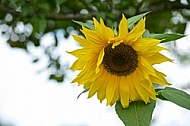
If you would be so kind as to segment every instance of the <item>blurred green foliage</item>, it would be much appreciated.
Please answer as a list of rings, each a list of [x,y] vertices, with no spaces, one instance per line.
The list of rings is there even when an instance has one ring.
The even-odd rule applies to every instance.
[[[40,41],[45,34],[50,33],[54,38],[53,44],[51,48],[47,47],[43,48],[45,55],[48,59],[46,69],[55,69],[49,75],[49,79],[57,80],[56,81],[61,83],[64,79],[66,73],[66,69],[65,64],[60,62],[60,54],[56,54],[56,56],[53,54],[55,49],[59,46],[59,39],[57,33],[58,30],[61,30],[65,38],[69,36],[72,30],[78,30],[82,28],[71,20],[75,20],[84,22],[88,22],[94,17],[98,18],[103,18],[108,26],[112,27],[116,27],[121,17],[121,13],[125,14],[127,18],[139,14],[150,11],[150,13],[146,17],[146,28],[152,33],[161,33],[165,32],[172,33],[179,33],[183,34],[185,30],[187,22],[190,20],[190,0],[184,0],[183,3],[179,0],[50,0],[0,0],[0,31],[2,35],[6,37],[9,45],[13,48],[19,48],[24,50],[28,53],[28,47],[32,45],[37,48],[38,47],[42,47]],[[42,58],[40,57],[32,57],[35,64]]]

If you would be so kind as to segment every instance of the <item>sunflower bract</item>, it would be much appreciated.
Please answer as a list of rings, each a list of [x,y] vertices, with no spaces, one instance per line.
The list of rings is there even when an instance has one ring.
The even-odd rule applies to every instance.
[[[128,107],[130,102],[139,100],[143,100],[145,103],[149,103],[151,99],[156,100],[156,93],[153,84],[154,83],[162,85],[169,85],[165,78],[165,75],[154,68],[153,65],[172,60],[159,53],[162,50],[167,50],[167,48],[157,45],[162,41],[152,38],[142,38],[142,36],[145,31],[145,18],[142,18],[130,32],[128,30],[128,22],[124,15],[122,15],[122,19],[119,24],[118,36],[115,36],[113,30],[105,25],[101,18],[99,23],[95,18],[93,18],[94,24],[94,30],[87,29],[83,26],[81,31],[84,35],[84,38],[73,34],[73,38],[83,47],[70,53],[78,58],[71,67],[72,70],[80,70],[80,72],[77,76],[72,82],[76,82],[80,85],[84,85],[85,89],[89,88],[89,92],[88,97],[91,97],[96,94],[101,103],[105,98],[107,100],[107,104],[112,106],[115,102],[119,100],[124,108]]]

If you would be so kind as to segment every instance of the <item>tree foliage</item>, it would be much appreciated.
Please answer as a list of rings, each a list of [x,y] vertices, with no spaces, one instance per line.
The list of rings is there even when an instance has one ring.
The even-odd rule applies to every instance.
[[[59,0],[50,0],[52,1],[44,0],[1,0],[0,5],[0,31],[2,35],[6,37],[9,45],[13,48],[19,48],[24,50],[28,53],[28,46],[31,45],[35,46],[36,48],[42,46],[40,41],[45,34],[50,33],[54,38],[53,44],[51,48],[49,47],[43,48],[46,56],[49,59],[46,68],[49,69],[55,69],[55,72],[50,73],[49,78],[57,81],[58,82],[62,82],[64,79],[66,70],[65,65],[60,62],[60,54],[55,55],[54,57],[53,52],[59,45],[57,33],[58,30],[61,30],[65,38],[67,38],[72,30],[78,30],[82,28],[71,20],[75,20],[85,22],[91,22],[92,17],[101,18],[105,19],[106,25],[113,27],[117,26],[118,22],[121,17],[121,13],[125,14],[127,18],[139,14],[146,12],[151,12],[145,17],[147,18],[146,27],[151,33],[161,33],[165,32],[176,33],[184,33],[187,23],[190,19],[190,1],[188,0],[182,3],[178,0],[132,0],[128,1],[122,0]],[[34,58],[33,62],[35,63],[39,61],[41,57],[32,57]]]

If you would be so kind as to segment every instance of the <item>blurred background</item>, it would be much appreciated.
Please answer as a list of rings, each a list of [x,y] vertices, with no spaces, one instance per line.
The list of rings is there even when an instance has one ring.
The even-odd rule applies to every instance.
[[[170,52],[163,51],[164,54],[174,59],[174,63],[166,63],[156,66],[158,69],[166,73],[168,81],[172,83],[172,87],[178,88],[190,93],[190,77],[189,79],[190,68],[190,0],[131,0],[129,1],[121,0],[52,0],[0,0],[0,126],[84,126],[111,125],[109,126],[123,125],[117,116],[113,107],[106,107],[106,103],[100,104],[95,95],[92,99],[87,99],[87,93],[82,94],[78,100],[77,97],[83,90],[81,86],[79,87],[75,84],[70,83],[77,73],[68,69],[76,59],[65,51],[72,51],[80,46],[72,39],[71,34],[81,34],[80,30],[81,26],[75,24],[72,20],[92,23],[92,17],[99,18],[103,18],[107,26],[116,29],[121,17],[122,12],[128,18],[135,15],[150,11],[146,18],[146,26],[147,32],[154,33],[175,33],[184,34],[187,36],[177,41],[161,44],[170,48]],[[162,125],[169,126],[189,126],[190,111],[184,109],[172,103],[158,100],[153,116],[152,126],[158,126]]]

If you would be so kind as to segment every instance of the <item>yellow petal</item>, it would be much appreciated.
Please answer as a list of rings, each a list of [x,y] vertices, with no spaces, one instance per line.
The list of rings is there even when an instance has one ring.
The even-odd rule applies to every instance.
[[[130,34],[135,34],[141,31],[145,31],[145,17],[144,19],[142,18],[137,24],[130,32]]]
[[[153,74],[154,76],[155,72],[155,71],[151,64],[147,59],[142,56],[138,56],[139,64],[139,66],[140,64],[142,69],[143,67],[144,72],[149,74]]]
[[[74,41],[77,41],[81,46],[86,47],[92,47],[96,46],[96,43],[94,43],[84,38],[74,35],[71,36],[76,40]],[[98,46],[98,45],[97,44],[97,46]]]
[[[92,84],[91,84],[88,96],[88,98],[92,97],[102,85],[104,85],[106,78],[105,74],[103,73],[97,77],[97,80],[96,78]]]
[[[66,52],[70,54],[71,54],[76,57],[79,58],[85,57],[83,56],[87,53],[85,52],[89,52],[83,48],[84,49],[78,49],[71,52]]]
[[[124,41],[123,40],[115,42],[112,44],[112,49],[116,48],[114,47],[117,46],[121,43]]]
[[[111,106],[120,99],[119,90],[120,80],[121,79],[117,77],[116,80],[117,84],[118,84],[115,89],[114,95],[112,101],[110,103]]]
[[[114,35],[113,30],[108,27],[106,27],[101,17],[100,19],[100,23],[94,18],[93,18],[95,29],[95,30],[97,34],[101,39],[103,43],[107,43],[108,41],[114,37]]]
[[[139,39],[133,43],[132,47],[138,52],[140,52],[144,54],[146,53],[144,52],[150,53],[146,51],[153,50],[152,48],[154,47],[158,47],[157,46],[160,42],[160,40],[149,38],[142,38],[140,39]]]
[[[70,68],[70,69],[75,70],[82,70],[85,65],[85,64],[84,60],[80,59],[76,60]]]
[[[100,90],[97,91],[97,96],[101,103],[106,97],[106,88],[109,81],[110,80],[109,75],[108,73],[103,73],[106,75],[101,77],[104,78],[104,83],[100,86],[102,87],[98,89]]]
[[[134,42],[140,38],[141,38],[141,37],[145,31],[146,30],[142,31],[139,31],[139,32],[135,34],[130,34],[129,32],[128,37],[125,38],[124,43],[128,45],[132,45]]]
[[[120,84],[119,88],[120,98],[121,96],[120,100],[123,107],[126,108],[129,106],[129,91],[130,93],[129,89],[129,85],[132,85],[130,83],[132,82],[127,78],[129,77],[121,77],[120,80]]]
[[[140,81],[142,82],[140,83],[143,88],[149,92],[149,97],[154,100],[156,100],[156,97],[157,93],[156,93],[152,83],[150,80],[142,80],[144,81]],[[149,101],[148,99],[147,104]]]
[[[104,44],[102,40],[96,32],[97,31],[91,30],[90,30],[86,28],[83,26],[82,28],[84,29],[81,30],[84,35],[85,35],[86,39],[87,39],[93,43],[95,44],[102,45]]]
[[[108,106],[111,102],[114,96],[114,95],[116,88],[116,87],[118,83],[116,79],[116,76],[115,75],[111,75],[110,78],[110,79],[107,85],[106,90],[106,92],[107,104]]]
[[[102,35],[106,38],[104,39],[108,42],[110,39],[114,38],[114,33],[112,29],[108,27],[106,27],[101,17],[100,20],[102,31]]]
[[[164,77],[166,76],[166,75],[156,70],[155,69],[156,75],[150,75],[150,78],[153,83],[163,85],[170,85],[170,83],[168,83]]]
[[[138,39],[141,38],[146,29],[145,28],[145,18],[143,19],[141,19],[135,27],[129,32],[128,37],[124,40],[126,44],[130,45]]]
[[[120,21],[119,28],[119,33],[118,38],[121,40],[125,39],[128,33],[128,22],[123,13],[122,15],[122,20]]]
[[[100,68],[99,68],[103,60],[104,54],[104,48],[102,48],[99,54],[98,59],[96,66],[95,73],[97,74],[100,70]]]
[[[137,79],[133,80],[134,81],[134,85],[136,89],[136,90],[141,98],[142,98],[143,101],[145,101],[145,103],[151,102],[149,100],[149,92],[140,85],[143,77],[142,76],[144,75],[140,75],[142,74],[138,72],[140,71],[136,70],[132,76]]]
[[[159,53],[157,53],[147,58],[148,61],[152,64],[158,64],[164,62],[168,62],[166,61],[172,62],[173,60]]]
[[[156,95],[156,93],[154,89],[152,81],[149,79],[144,79],[143,81],[142,79],[140,85],[151,94]]]
[[[89,77],[95,74],[95,71],[94,70],[96,66],[95,59],[92,60],[86,63],[82,70],[78,75],[79,76],[72,81],[76,81],[77,78],[78,83],[82,83],[86,82]],[[91,69],[91,71],[88,70]]]
[[[130,101],[136,101],[140,99],[140,96],[137,91],[139,89],[136,89],[136,84],[140,83],[137,81],[136,75],[135,77],[133,72],[132,74],[129,75],[129,79],[127,80],[131,80],[131,83],[128,84],[130,84],[129,88],[130,87],[129,89],[130,93]]]
[[[169,50],[166,47],[154,46],[154,47],[150,48],[146,52],[143,52],[144,54],[141,55],[144,55],[147,58],[153,56],[155,54],[163,50]],[[141,53],[142,53],[142,52]]]

